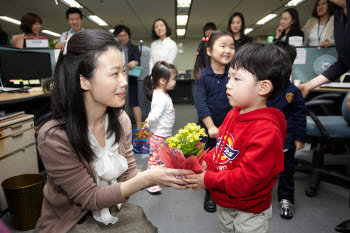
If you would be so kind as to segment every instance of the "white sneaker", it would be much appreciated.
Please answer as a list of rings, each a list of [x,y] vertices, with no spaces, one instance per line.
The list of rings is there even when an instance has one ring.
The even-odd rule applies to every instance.
[[[162,190],[160,186],[156,185],[157,186],[153,186],[145,189],[147,190],[147,191],[152,194],[155,193],[160,192]]]

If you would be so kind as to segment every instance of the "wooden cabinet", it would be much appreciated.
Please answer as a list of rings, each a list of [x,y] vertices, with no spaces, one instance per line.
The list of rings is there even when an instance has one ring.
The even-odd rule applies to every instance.
[[[38,173],[37,153],[36,150],[35,135],[33,115],[22,114],[22,115],[4,121],[0,121],[0,184],[6,179],[13,176],[23,174],[29,174]],[[0,210],[2,211],[7,208],[7,203],[1,186],[0,188]]]

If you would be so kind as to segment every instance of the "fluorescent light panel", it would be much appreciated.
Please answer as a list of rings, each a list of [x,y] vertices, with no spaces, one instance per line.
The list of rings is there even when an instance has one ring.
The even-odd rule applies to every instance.
[[[177,29],[177,36],[184,36],[186,32],[186,29]]]
[[[100,18],[98,16],[94,15],[89,15],[89,19],[91,20],[100,26],[108,26],[108,24]]]
[[[180,8],[186,8],[190,7],[191,3],[191,0],[177,0],[177,7]]]
[[[189,15],[177,15],[177,25],[180,26],[185,26],[187,24],[188,16]]]
[[[61,2],[71,7],[82,8],[83,8],[77,1],[73,0],[60,0]]]
[[[42,30],[43,33],[48,34],[54,36],[60,36],[60,34],[47,30]]]
[[[244,34],[247,34],[251,32],[252,30],[253,32],[253,28],[247,28],[244,30]]]
[[[296,6],[305,1],[306,0],[292,0],[288,2],[285,6]]]
[[[0,19],[14,24],[20,25],[22,23],[20,21],[6,16],[0,16]]]
[[[262,25],[271,20],[277,16],[277,14],[270,14],[260,20],[255,24],[259,25]]]

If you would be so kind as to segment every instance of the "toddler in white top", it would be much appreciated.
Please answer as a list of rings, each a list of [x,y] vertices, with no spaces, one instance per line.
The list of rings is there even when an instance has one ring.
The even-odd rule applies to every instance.
[[[164,145],[167,138],[172,135],[172,131],[175,119],[175,112],[171,98],[167,93],[168,90],[173,90],[176,84],[177,69],[172,65],[164,61],[157,61],[153,67],[151,75],[147,76],[144,80],[144,90],[147,97],[151,100],[151,110],[143,128],[149,128],[150,156],[148,163],[148,167],[151,168],[160,164],[159,155],[159,148]],[[161,192],[161,188],[157,185],[152,187],[145,189],[151,193]]]

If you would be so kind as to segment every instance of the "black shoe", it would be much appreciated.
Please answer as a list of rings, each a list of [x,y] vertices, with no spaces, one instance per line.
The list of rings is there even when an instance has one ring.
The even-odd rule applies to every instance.
[[[204,210],[208,212],[216,212],[216,204],[211,198],[210,194],[208,190],[206,190],[206,193],[204,203]]]
[[[294,212],[293,204],[289,201],[286,199],[282,199],[280,202],[280,216],[285,219],[289,219],[293,218]]]
[[[350,220],[347,220],[341,223],[337,226],[335,228],[336,231],[339,232],[346,233],[350,233]]]

